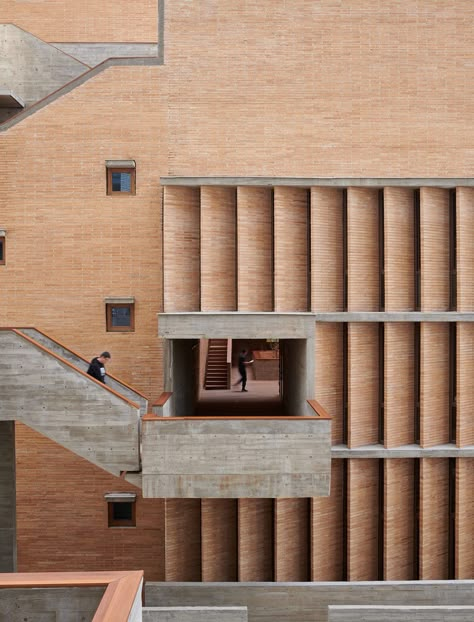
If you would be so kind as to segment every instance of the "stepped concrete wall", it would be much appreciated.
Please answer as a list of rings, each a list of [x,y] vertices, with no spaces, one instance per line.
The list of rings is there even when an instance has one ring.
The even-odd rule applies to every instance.
[[[65,362],[18,334],[7,330],[0,332],[0,346],[2,350],[2,359],[0,363],[0,421],[20,421],[95,464],[116,475],[125,470],[135,471],[139,469],[139,414],[138,407],[69,365]]]

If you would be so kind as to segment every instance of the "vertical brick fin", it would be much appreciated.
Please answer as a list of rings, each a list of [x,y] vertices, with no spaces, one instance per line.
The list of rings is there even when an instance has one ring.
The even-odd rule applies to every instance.
[[[202,581],[238,581],[237,538],[237,499],[202,499]]]
[[[348,329],[348,446],[352,448],[368,444],[379,443],[379,350],[378,343],[379,335],[377,323],[350,323]]]
[[[449,328],[447,323],[421,323],[421,344],[420,348],[421,368],[420,391],[420,446],[426,447],[449,442]]]
[[[316,399],[332,416],[332,444],[344,443],[343,432],[343,323],[316,323],[315,356],[316,378],[315,376]]]
[[[272,223],[273,217],[272,190],[267,188],[238,187],[237,192],[237,259],[238,281],[238,311],[273,311],[273,236]]]
[[[384,501],[384,580],[390,581],[407,580],[415,580],[414,573],[414,461],[409,459],[390,459],[384,461],[385,490]]]
[[[414,203],[413,189],[388,187],[384,189],[384,226],[385,274],[385,311],[410,311],[415,309],[414,278]]]
[[[386,323],[385,327],[384,400],[384,428],[385,436],[384,443],[385,447],[390,448],[414,442],[414,328],[412,323]]]
[[[312,553],[310,581],[344,581],[343,570],[343,540],[344,536],[343,529],[343,460],[333,460],[331,470],[331,491],[329,497],[318,497],[312,498],[311,509],[311,549]]]
[[[275,311],[308,311],[308,190],[299,188],[275,187],[274,192],[274,263],[275,281],[274,285],[275,297]]]
[[[457,277],[457,311],[474,311],[474,188],[458,188],[456,194],[456,239],[457,255],[456,259]]]
[[[164,312],[187,311],[200,311],[199,303],[200,241],[200,197],[198,188],[174,187],[164,187],[163,238]]]
[[[275,581],[308,581],[310,576],[309,567],[310,562],[309,555],[309,500],[304,498],[283,499],[278,497],[275,501]]]
[[[457,367],[456,365],[457,376],[456,383],[457,387],[456,406],[457,412],[456,423],[456,441],[458,446],[474,445],[474,355],[474,323],[469,323],[459,322],[457,325]]]
[[[197,499],[166,499],[166,544],[165,549],[166,581],[201,581],[201,529],[200,525],[201,509],[201,501]]]
[[[379,311],[379,211],[378,190],[361,188],[349,188],[347,194],[347,221],[348,237],[347,241],[348,265],[348,311]]]
[[[273,581],[273,499],[238,499],[238,540],[239,570],[238,581]]]
[[[333,188],[313,187],[311,191],[311,311],[327,312],[342,311],[344,303],[343,296],[344,279],[343,268],[343,199],[342,190]]]
[[[236,188],[202,186],[201,191],[201,311],[236,311],[236,295]]]
[[[458,458],[456,466],[456,525],[455,530],[456,552],[456,579],[471,579],[474,575],[474,523],[473,519],[474,503],[474,458]]]
[[[449,468],[448,459],[438,459],[426,458],[421,460],[420,505],[420,580],[448,580],[448,529],[449,523],[448,502]]]
[[[449,310],[449,194],[448,190],[436,188],[421,188],[420,193],[421,261],[421,311],[444,311]]]
[[[379,461],[372,459],[354,459],[349,461],[348,468],[348,569],[348,581],[378,580],[378,502],[379,480]]]

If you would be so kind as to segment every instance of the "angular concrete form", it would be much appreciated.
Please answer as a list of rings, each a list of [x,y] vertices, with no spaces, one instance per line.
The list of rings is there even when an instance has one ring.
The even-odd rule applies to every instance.
[[[139,414],[138,405],[126,399],[27,337],[13,330],[1,330],[0,335],[0,347],[2,354],[0,365],[0,421],[20,421],[79,455],[115,475],[125,470],[134,471],[139,470]]]
[[[142,435],[143,497],[231,498],[246,497],[312,497],[329,495],[330,482],[330,420],[319,417],[301,417],[184,418],[158,417],[151,415],[143,419]]]

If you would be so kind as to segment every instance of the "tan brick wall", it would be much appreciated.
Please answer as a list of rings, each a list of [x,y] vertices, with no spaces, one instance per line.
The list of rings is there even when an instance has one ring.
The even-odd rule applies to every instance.
[[[420,219],[421,235],[420,239],[421,255],[421,311],[442,311],[449,310],[449,194],[447,190],[436,188],[421,188],[420,193]]]
[[[331,491],[329,497],[312,498],[311,502],[311,581],[340,581],[344,579],[343,574],[343,474],[344,460],[333,460],[331,468]]]
[[[332,417],[331,431],[333,444],[343,443],[343,323],[317,323],[315,338],[315,368],[316,372],[315,383],[317,400]]]
[[[259,175],[364,177],[471,176],[474,168],[474,128],[465,120],[471,115],[473,68],[465,66],[465,58],[471,55],[474,6],[471,0],[410,1],[394,0],[377,3],[365,0],[347,2],[296,0],[278,3],[274,0],[240,3],[230,0],[191,3],[187,0],[174,0],[166,4],[166,61],[170,69],[170,130],[176,147],[170,154],[170,175]]]
[[[109,69],[0,136],[5,155],[0,173],[0,193],[2,197],[2,225],[8,232],[7,265],[0,272],[1,303],[0,325],[35,326],[90,359],[104,349],[113,354],[107,370],[154,398],[162,389],[161,346],[157,338],[157,313],[162,306],[161,245],[161,191],[158,171],[166,168],[165,98],[160,88],[156,69],[143,67]],[[137,180],[136,196],[106,196],[106,159],[135,159]],[[135,296],[135,333],[106,333],[104,299],[109,296]]]
[[[373,189],[355,188],[349,188],[347,192],[347,223],[348,235],[347,239],[348,271],[348,311],[378,311],[380,307],[379,302],[379,220],[378,191]]]
[[[474,510],[474,458],[462,458],[457,460],[456,469],[456,526],[455,530],[456,550],[456,579],[468,579],[474,577],[474,549],[473,545],[474,537],[474,523],[472,519]]]
[[[396,581],[401,580],[414,580],[414,473],[413,460],[407,459],[389,459],[384,461],[384,580]]]
[[[457,255],[456,259],[457,269],[457,311],[472,311],[474,308],[474,188],[458,188],[456,195],[456,237]]]
[[[456,442],[459,447],[474,444],[474,416],[473,418],[474,407],[474,324],[470,323],[460,322],[457,325],[457,387],[456,406],[457,411]]]
[[[308,248],[308,191],[304,189],[278,187],[274,189],[274,281],[275,311],[308,311],[308,269],[309,265]]]
[[[378,421],[379,413],[379,378],[378,323],[351,323],[348,328],[348,445],[352,448],[363,445],[377,443],[379,439]]]
[[[384,191],[384,265],[385,287],[385,311],[407,311],[414,310],[414,202],[413,189],[386,187]]]
[[[272,222],[273,214],[272,191],[267,188],[256,188],[240,187],[237,191],[237,260],[238,282],[238,311],[273,311],[273,235]]]
[[[115,477],[73,454],[22,424],[16,424],[17,518],[18,572],[121,570],[144,569],[146,580],[155,581],[164,580],[164,558],[165,514],[164,501],[160,499],[143,499],[139,490],[124,480]],[[103,494],[118,491],[136,492],[136,528],[108,528],[108,508]]]
[[[379,461],[370,459],[356,459],[348,461],[348,530],[347,555],[348,581],[378,580],[378,503],[379,479]]]
[[[201,504],[202,511],[201,516],[202,540],[202,581],[237,581],[237,499],[202,499]]]
[[[163,229],[163,248],[164,312],[183,311],[199,311],[200,307],[200,194],[198,188],[164,187]]]
[[[343,311],[343,223],[342,190],[333,188],[313,187],[311,191],[311,311]]]
[[[67,0],[42,0],[38,2],[26,2],[22,0],[3,0],[0,4],[0,18],[3,23],[12,23],[48,42],[157,42],[158,8],[158,0],[134,0],[133,7],[124,0],[101,0],[99,6],[96,0],[85,0],[79,3],[72,3]]]
[[[420,446],[425,447],[449,442],[449,326],[445,323],[422,323],[420,329],[420,352],[421,366],[420,389]]]
[[[236,190],[232,188],[208,187],[202,186],[201,194],[201,311],[236,311],[236,291]]]
[[[448,465],[448,459],[422,459],[420,472],[420,549],[419,578],[423,580],[448,579]]]
[[[166,581],[201,581],[201,499],[166,499],[166,516],[165,549]]]
[[[238,499],[238,581],[273,581],[273,499]]]
[[[385,446],[389,448],[414,442],[414,329],[412,323],[385,323],[384,346],[384,426]]]
[[[310,548],[309,543],[309,499],[287,499],[277,498],[275,502],[275,558],[274,562],[275,576],[275,581],[307,581],[309,577]]]

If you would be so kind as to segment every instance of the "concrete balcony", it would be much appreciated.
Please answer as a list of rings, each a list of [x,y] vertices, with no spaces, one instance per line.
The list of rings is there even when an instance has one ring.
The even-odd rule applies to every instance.
[[[330,491],[330,467],[331,419],[314,401],[309,403],[318,410],[313,416],[245,417],[171,417],[149,414],[143,418],[142,433],[142,481],[144,497],[209,498],[246,498],[305,497],[328,496]],[[166,401],[161,406],[166,412]]]

